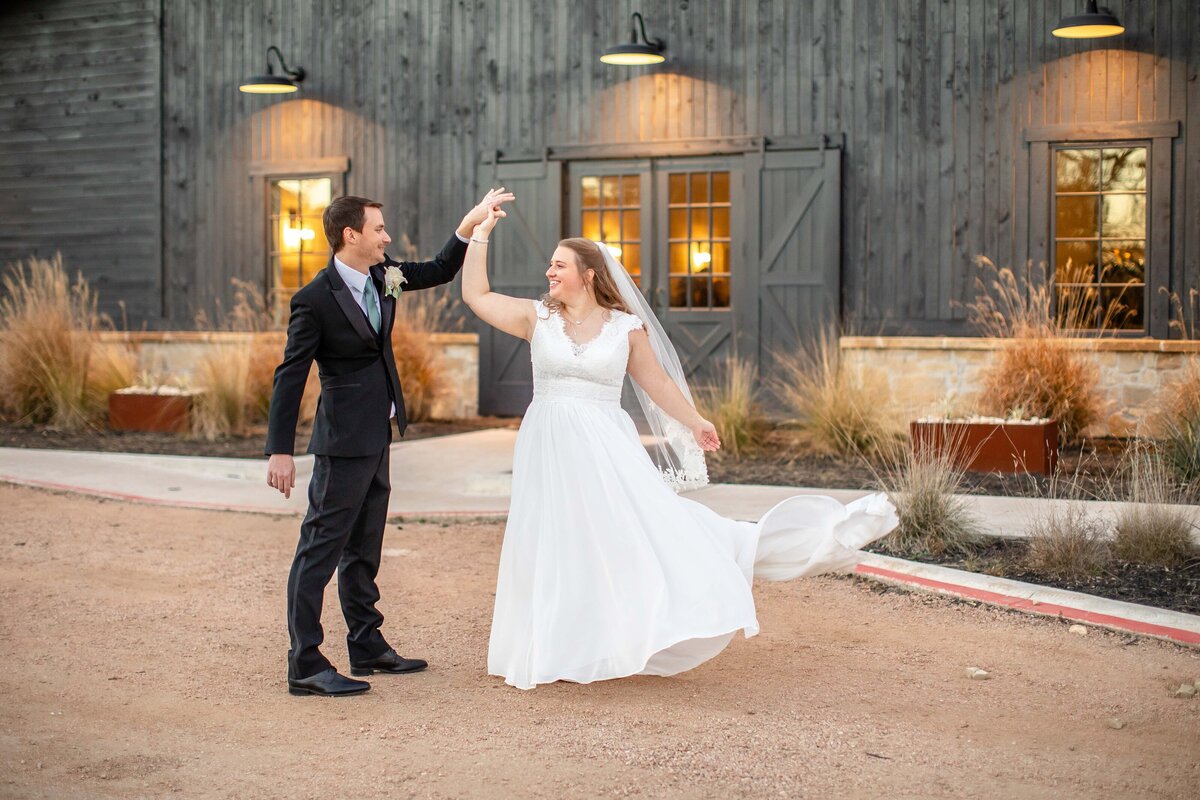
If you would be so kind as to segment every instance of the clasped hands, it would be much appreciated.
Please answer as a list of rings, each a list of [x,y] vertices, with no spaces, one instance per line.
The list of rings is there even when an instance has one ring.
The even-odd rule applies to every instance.
[[[515,200],[515,195],[502,187],[490,189],[478,204],[471,209],[464,217],[458,229],[459,233],[465,237],[472,235],[476,227],[488,220],[490,214],[497,214],[504,217],[504,212],[500,210],[503,204]]]

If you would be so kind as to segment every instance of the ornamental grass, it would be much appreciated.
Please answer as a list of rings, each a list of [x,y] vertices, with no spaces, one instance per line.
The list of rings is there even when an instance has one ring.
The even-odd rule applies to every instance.
[[[1186,505],[1187,498],[1172,476],[1170,466],[1154,446],[1131,450],[1126,467],[1129,474],[1130,503],[1123,503],[1117,513],[1116,524],[1112,533],[1112,553],[1117,559],[1150,566],[1179,567],[1196,555],[1191,534],[1196,527],[1196,506]]]
[[[76,430],[98,424],[105,414],[109,392],[132,383],[136,372],[136,357],[126,346],[101,342],[100,332],[112,329],[111,319],[97,312],[97,297],[81,275],[70,281],[60,253],[49,259],[32,258],[11,265],[3,280],[4,296],[0,298],[0,410],[8,419],[66,430]]]
[[[1033,520],[1029,528],[1029,548],[1027,558],[1030,566],[1038,572],[1059,578],[1078,579],[1098,575],[1112,561],[1111,532],[1107,521],[1078,501],[1055,501],[1045,505]]]
[[[880,469],[872,467],[878,488],[886,493],[897,509],[899,526],[880,542],[882,549],[899,556],[936,556],[969,553],[985,532],[983,524],[962,495],[965,472],[963,465],[970,461],[961,437],[949,440],[943,448],[913,448],[908,440],[896,440],[879,456],[885,466]]]
[[[750,361],[731,354],[719,363],[711,381],[698,387],[695,398],[698,409],[703,416],[713,423],[721,440],[722,451],[736,459],[760,447],[767,428],[767,421],[761,410],[759,401],[757,371]]]
[[[904,437],[903,426],[890,400],[887,385],[881,376],[855,368],[844,360],[839,343],[839,331],[835,326],[825,326],[810,345],[792,353],[775,354],[775,370],[769,385],[788,417],[788,422],[799,430],[811,446],[819,452],[848,456],[862,454],[870,457],[893,450]]]
[[[211,346],[195,367],[191,383],[202,392],[195,398],[192,416],[192,435],[209,440],[248,434],[267,421],[275,371],[282,358],[286,337],[278,328],[271,305],[255,285],[235,278],[231,280],[233,287],[233,302],[227,313],[218,306],[218,322],[214,329],[203,314],[197,316],[197,328],[244,335],[240,337],[226,337]],[[319,392],[318,372],[314,366],[310,371],[301,405],[300,422],[310,422],[314,418]]]
[[[1094,289],[1088,288],[1056,292],[1046,270],[1019,276],[1009,268],[998,268],[989,259],[977,258],[982,275],[976,277],[976,299],[965,306],[969,319],[982,334],[1007,341],[984,372],[981,398],[982,412],[1004,417],[1017,407],[1029,415],[1057,420],[1064,438],[1073,439],[1102,417],[1105,405],[1099,393],[1099,367],[1088,344],[1077,337],[1084,330],[1093,340],[1120,328],[1132,311],[1117,299],[1102,306]],[[1067,273],[1075,269],[1068,263]]]
[[[440,349],[433,340],[433,334],[460,331],[464,322],[458,312],[454,294],[448,285],[419,291],[402,292],[396,303],[396,318],[392,333],[392,347],[404,396],[408,421],[425,421],[431,419],[436,403],[451,390],[449,371]]]

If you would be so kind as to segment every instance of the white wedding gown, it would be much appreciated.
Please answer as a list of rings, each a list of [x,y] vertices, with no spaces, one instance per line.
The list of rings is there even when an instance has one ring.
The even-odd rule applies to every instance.
[[[671,675],[690,669],[717,655],[740,629],[748,638],[759,631],[751,588],[753,575],[778,580],[850,568],[860,559],[859,548],[889,532],[896,524],[895,510],[883,495],[870,495],[846,506],[826,496],[797,496],[775,506],[756,524],[723,518],[705,506],[674,493],[640,442],[634,422],[619,404],[629,355],[629,331],[643,326],[639,317],[614,310],[596,338],[579,346],[568,337],[560,316],[537,301],[538,318],[531,341],[535,395],[521,425],[514,452],[512,501],[503,542],[488,657],[488,672],[521,689],[561,680],[583,683],[638,674]]]

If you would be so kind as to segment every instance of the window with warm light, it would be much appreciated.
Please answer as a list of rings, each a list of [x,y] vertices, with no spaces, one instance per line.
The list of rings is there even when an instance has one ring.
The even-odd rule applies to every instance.
[[[637,285],[642,283],[640,212],[641,208],[640,175],[627,175],[581,176],[580,181],[580,206],[583,237],[604,243],[616,258],[621,261]]]
[[[668,174],[668,242],[669,304],[672,309],[717,309],[730,307],[731,248],[730,213],[730,173],[725,171],[707,172],[677,172]]]
[[[1055,296],[1060,317],[1072,325],[1084,329],[1113,329],[1137,331],[1146,329],[1147,237],[1147,146],[1094,146],[1090,147],[1061,147],[1054,151],[1055,194],[1054,199]]]
[[[328,177],[308,177],[304,178],[278,178],[270,180],[270,238],[269,261],[272,294],[277,312],[285,318],[291,296],[328,264],[329,246],[322,224],[322,214],[332,200],[333,180]]]

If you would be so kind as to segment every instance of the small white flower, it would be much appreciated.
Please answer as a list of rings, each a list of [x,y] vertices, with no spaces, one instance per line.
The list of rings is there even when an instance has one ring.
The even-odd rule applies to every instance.
[[[407,283],[407,279],[399,268],[394,266],[390,266],[385,269],[384,277],[385,291],[385,295],[398,299],[402,291],[402,284]]]

